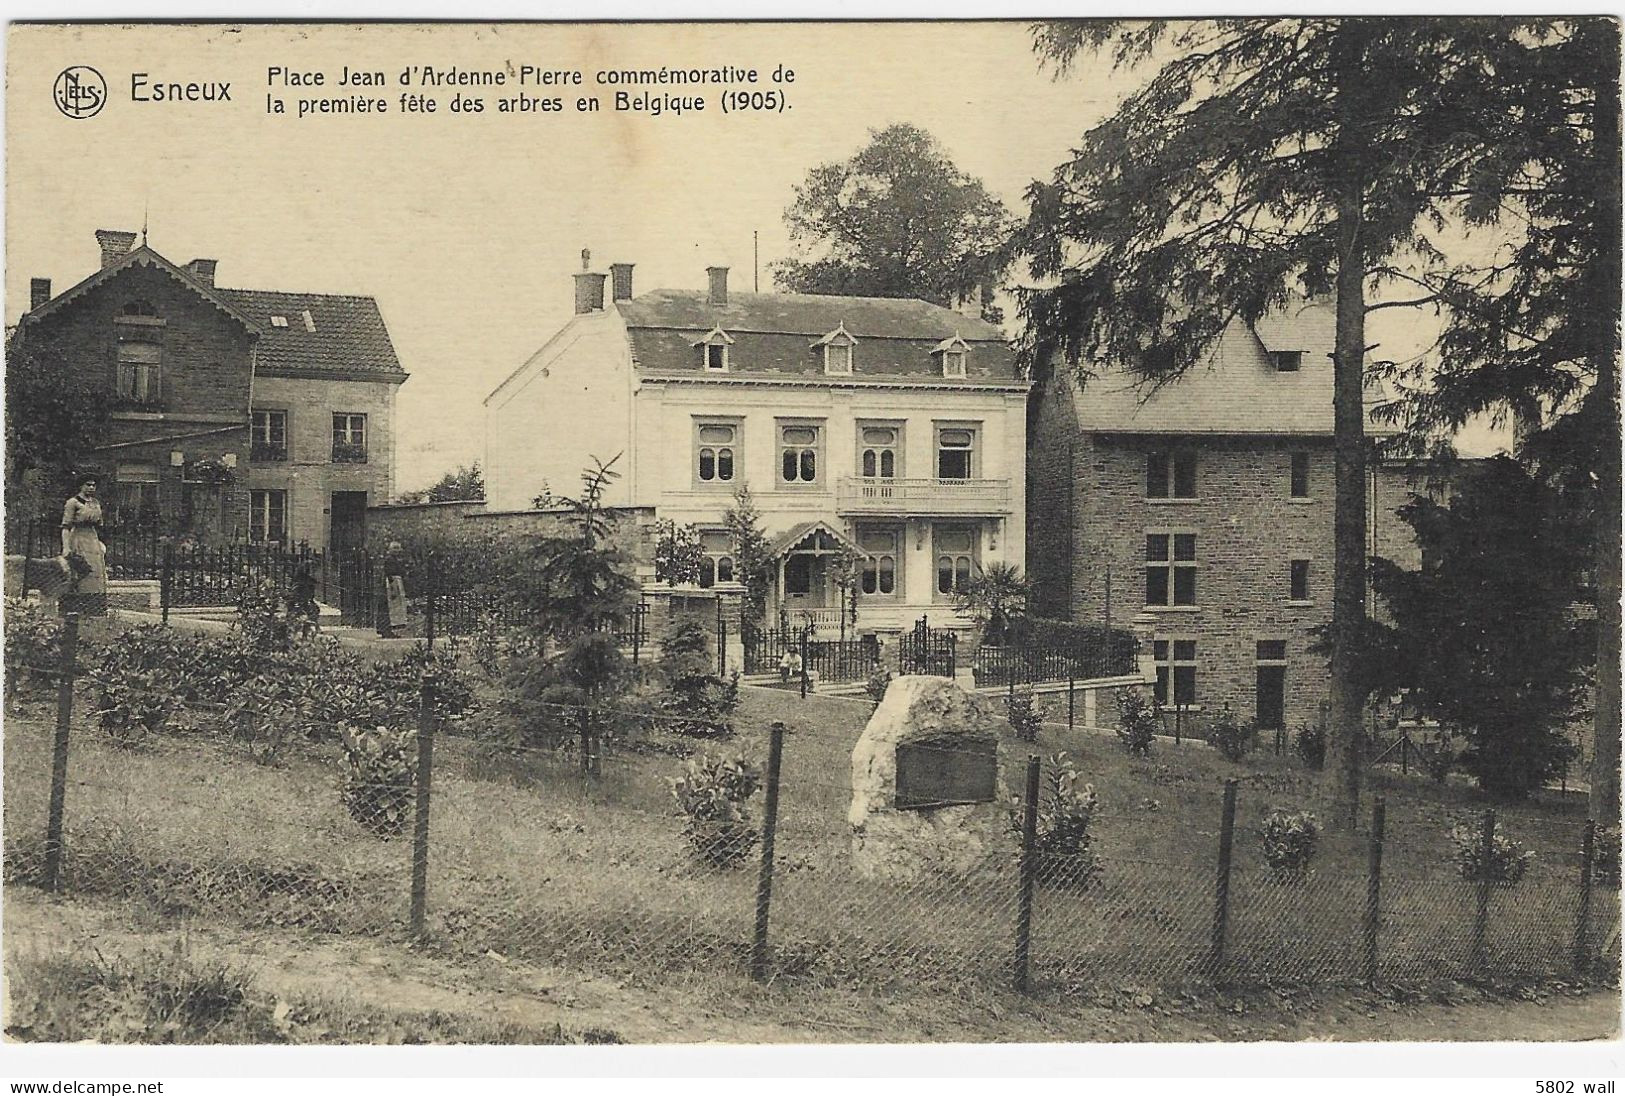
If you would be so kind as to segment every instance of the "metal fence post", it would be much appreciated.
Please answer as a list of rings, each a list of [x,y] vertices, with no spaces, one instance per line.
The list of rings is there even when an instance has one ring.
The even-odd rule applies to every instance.
[[[808,633],[810,629],[810,624],[801,630],[799,651],[801,664],[799,689],[801,698],[805,700],[808,690],[808,668],[807,664],[808,652]]]
[[[1580,890],[1575,932],[1573,962],[1576,973],[1583,973],[1589,964],[1589,936],[1594,868],[1596,822],[1592,819],[1586,819],[1582,835]]]
[[[1365,980],[1368,985],[1376,982],[1378,975],[1378,944],[1380,921],[1380,886],[1385,824],[1385,798],[1378,795],[1373,803],[1368,855],[1368,871],[1364,929],[1364,958]]]
[[[1223,799],[1214,909],[1212,923],[1209,968],[1216,981],[1222,977],[1227,928],[1235,817],[1238,783],[1234,777],[1225,781]]]
[[[1482,816],[1480,877],[1478,883],[1472,945],[1472,954],[1475,967],[1481,969],[1486,961],[1486,945],[1492,866],[1494,859],[1494,845],[1496,818],[1494,809],[1487,809]]]
[[[415,938],[424,935],[426,922],[430,791],[432,764],[434,723],[434,683],[432,675],[425,674],[420,683],[420,705],[418,714],[414,828],[410,918],[410,931]]]
[[[1076,669],[1075,662],[1069,665],[1068,686],[1068,729],[1073,731],[1075,724],[1075,703]]]
[[[160,574],[160,601],[161,623],[165,627],[169,626],[170,611],[173,600],[174,560],[174,546],[171,544],[164,547],[162,568]]]
[[[784,723],[775,721],[770,727],[769,753],[767,766],[761,852],[756,899],[755,922],[751,962],[751,976],[758,981],[766,980],[768,965],[768,931],[773,875],[774,853],[783,739],[786,728]]]
[[[425,556],[425,627],[427,648],[433,652],[436,638],[436,595],[437,579],[435,570],[433,552]]]
[[[43,871],[43,887],[49,891],[57,891],[63,851],[63,831],[70,730],[75,682],[79,619],[79,613],[69,612],[66,617],[62,633],[58,677],[58,695]]]
[[[1041,763],[1038,755],[1030,755],[1027,765],[1023,811],[1022,842],[1019,865],[1019,882],[1013,978],[1015,991],[1022,993],[1028,992],[1030,983],[1030,952],[1036,870],[1036,850],[1038,803],[1041,769]]]

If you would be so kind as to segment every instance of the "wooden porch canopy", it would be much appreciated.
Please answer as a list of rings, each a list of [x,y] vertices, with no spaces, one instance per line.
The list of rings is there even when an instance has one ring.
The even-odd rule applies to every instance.
[[[792,552],[817,555],[831,555],[849,552],[861,555],[865,554],[854,542],[824,520],[797,523],[774,541],[770,549],[770,558],[781,560]]]

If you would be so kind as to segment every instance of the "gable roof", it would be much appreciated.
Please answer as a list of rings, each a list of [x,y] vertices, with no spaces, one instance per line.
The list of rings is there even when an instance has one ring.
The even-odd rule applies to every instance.
[[[400,364],[376,300],[372,297],[242,289],[219,289],[219,293],[256,324],[261,333],[257,349],[256,372],[264,375],[405,382],[408,375]],[[285,317],[286,327],[272,324],[272,316]]]
[[[840,381],[888,380],[931,381],[954,387],[1024,384],[1005,336],[995,325],[922,300],[785,293],[730,293],[726,306],[714,307],[705,291],[659,289],[614,304],[628,330],[635,366],[642,375],[677,375],[704,372],[693,344],[712,329],[721,329],[735,341],[730,353],[729,374],[738,377],[824,377],[823,355],[815,350],[833,332],[843,329],[858,342],[853,376]],[[944,341],[958,336],[969,346],[966,378],[943,379],[940,360],[931,353]]]
[[[251,319],[212,287],[206,285],[143,243],[109,265],[98,270],[72,287],[24,315],[23,322],[33,323],[40,321],[126,270],[139,266],[151,267],[165,273],[240,324],[251,334],[258,334],[259,330]]]
[[[768,558],[775,559],[798,547],[816,534],[822,533],[842,548],[855,553],[864,554],[854,541],[825,520],[819,519],[796,523],[775,539],[769,547]]]
[[[1240,320],[1231,324],[1210,348],[1206,360],[1158,388],[1122,368],[1105,368],[1071,387],[1081,429],[1086,432],[1117,433],[1275,435],[1333,435],[1333,365],[1330,355],[1335,339],[1335,312],[1328,301],[1310,300],[1293,303],[1250,326]],[[1369,380],[1366,387],[1366,431],[1373,436],[1393,433],[1393,426],[1375,421],[1371,412],[1388,398],[1380,384]],[[1279,349],[1304,352],[1299,371],[1279,373],[1268,354]]]

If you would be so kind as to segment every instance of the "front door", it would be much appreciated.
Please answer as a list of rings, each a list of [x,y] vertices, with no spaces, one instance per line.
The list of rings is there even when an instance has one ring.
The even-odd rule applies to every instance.
[[[367,491],[344,491],[332,493],[330,508],[330,530],[329,543],[330,551],[339,556],[364,547],[366,538],[365,517],[367,502]]]
[[[826,576],[825,557],[809,553],[792,553],[785,558],[784,575],[784,605],[791,610],[821,608],[826,605]]]
[[[1285,667],[1278,665],[1261,665],[1256,668],[1256,725],[1260,728],[1282,728],[1284,724],[1284,701]]]

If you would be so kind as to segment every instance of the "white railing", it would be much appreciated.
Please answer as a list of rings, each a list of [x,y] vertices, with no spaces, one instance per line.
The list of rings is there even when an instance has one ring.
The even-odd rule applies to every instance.
[[[924,478],[893,478],[843,477],[838,483],[837,508],[841,513],[867,513],[935,515],[962,515],[1007,514],[1012,512],[1010,479],[947,480]]]

